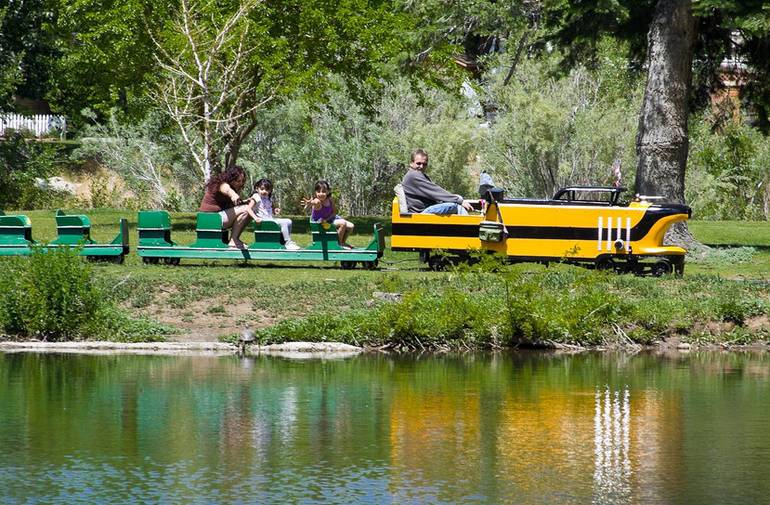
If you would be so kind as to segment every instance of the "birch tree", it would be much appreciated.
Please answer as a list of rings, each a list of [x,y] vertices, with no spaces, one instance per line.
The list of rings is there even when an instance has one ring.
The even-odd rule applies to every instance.
[[[243,0],[235,12],[222,16],[213,4],[204,0],[181,0],[178,16],[171,22],[171,29],[166,31],[163,38],[152,35],[156,48],[155,57],[164,74],[154,96],[177,126],[203,181],[207,182],[212,175],[235,164],[243,141],[256,127],[256,111],[272,100],[275,95],[257,92],[261,74],[249,63],[257,46],[250,43],[251,22],[248,16],[261,0]]]

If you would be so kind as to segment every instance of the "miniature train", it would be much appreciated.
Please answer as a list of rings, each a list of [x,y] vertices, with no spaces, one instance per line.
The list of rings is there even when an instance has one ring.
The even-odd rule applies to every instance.
[[[398,196],[393,200],[391,249],[395,251],[417,251],[430,268],[441,269],[448,260],[467,257],[470,250],[502,253],[511,262],[566,262],[602,269],[658,276],[674,272],[680,275],[684,272],[685,248],[663,245],[664,235],[673,223],[687,220],[691,214],[690,207],[678,204],[659,204],[655,198],[639,197],[627,204],[620,204],[620,197],[625,188],[603,187],[568,187],[559,191],[550,199],[504,199],[501,190],[489,190],[481,204],[481,213],[466,216],[450,215],[412,214],[402,212],[406,202]]]
[[[376,223],[373,228],[373,238],[366,247],[347,249],[339,244],[336,230],[333,226],[311,223],[312,244],[296,251],[285,248],[279,226],[274,222],[266,221],[253,225],[254,242],[244,249],[228,248],[228,231],[223,229],[221,217],[218,213],[199,212],[197,216],[196,241],[189,245],[180,245],[172,240],[170,215],[165,211],[139,211],[137,224],[138,238],[137,253],[147,264],[160,263],[178,265],[182,259],[304,261],[338,262],[343,269],[352,269],[358,264],[368,269],[375,269],[384,252],[385,238],[381,223]],[[91,224],[86,215],[68,215],[61,211],[56,211],[57,239],[45,244],[33,240],[31,222],[26,215],[0,215],[0,256],[29,255],[35,248],[50,249],[61,247],[77,247],[80,255],[93,260],[106,260],[121,264],[129,252],[128,227],[125,219],[120,220],[120,231],[111,243],[100,244],[90,238]]]
[[[137,224],[138,236],[137,253],[145,263],[157,263],[162,261],[167,264],[178,264],[182,258],[203,259],[266,260],[297,261],[338,261],[343,269],[350,269],[359,264],[368,269],[375,269],[384,251],[385,239],[381,224],[375,223],[373,230],[373,237],[367,247],[347,249],[340,245],[335,227],[327,224],[310,223],[312,242],[309,246],[297,250],[285,249],[279,225],[271,221],[264,221],[253,225],[254,235],[254,242],[244,249],[228,248],[228,231],[223,229],[221,217],[218,213],[199,212],[197,216],[196,232],[197,240],[186,247],[178,244],[171,239],[171,226],[169,214],[164,211],[140,211]]]
[[[404,213],[405,203],[403,195],[393,200],[391,250],[396,251],[416,251],[432,269],[442,269],[449,261],[472,258],[474,252],[494,252],[505,256],[510,262],[567,262],[600,269],[658,276],[670,273],[683,274],[686,251],[682,247],[663,245],[664,235],[673,223],[687,220],[692,213],[686,205],[657,203],[654,198],[638,197],[626,205],[619,202],[624,188],[590,187],[569,187],[559,191],[550,199],[504,199],[501,190],[489,190],[476,207],[479,211],[467,216]],[[254,241],[245,249],[228,248],[228,231],[224,230],[218,213],[197,213],[196,240],[187,246],[172,241],[170,215],[164,211],[140,211],[137,220],[138,241],[136,252],[145,263],[179,264],[182,259],[203,259],[338,262],[343,269],[353,268],[358,264],[368,269],[375,269],[386,248],[382,224],[375,224],[372,239],[366,247],[349,249],[339,246],[335,227],[311,223],[312,244],[298,250],[285,249],[278,224],[267,221],[253,225]],[[100,244],[90,238],[90,219],[82,215],[68,215],[58,210],[56,217],[58,237],[47,245],[33,241],[30,220],[24,215],[5,216],[0,213],[0,255],[29,255],[34,248],[79,247],[79,254],[94,259],[102,259],[122,263],[129,251],[127,222],[121,218],[119,234],[109,243]]]
[[[30,255],[34,248],[51,249],[66,247],[79,247],[79,254],[92,259],[109,261],[121,264],[129,250],[127,221],[121,218],[119,222],[119,232],[110,243],[98,243],[91,238],[91,221],[86,215],[69,215],[60,210],[55,215],[57,230],[57,238],[46,244],[39,243],[32,238],[32,227],[30,219],[25,215],[6,215],[0,211],[0,256],[21,255]]]

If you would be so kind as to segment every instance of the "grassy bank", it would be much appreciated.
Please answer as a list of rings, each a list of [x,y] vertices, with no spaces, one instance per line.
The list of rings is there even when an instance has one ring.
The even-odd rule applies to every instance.
[[[262,343],[296,340],[342,341],[362,345],[410,348],[470,348],[536,344],[601,345],[633,342],[646,344],[667,336],[695,343],[718,342],[737,344],[766,340],[770,288],[764,280],[770,269],[770,223],[691,222],[691,230],[704,242],[721,246],[688,261],[684,278],[653,279],[611,275],[565,266],[483,264],[473,270],[437,273],[421,270],[415,254],[386,252],[381,271],[343,271],[324,264],[283,264],[186,261],[180,266],[145,265],[132,253],[124,265],[92,264],[93,279],[114,305],[134,317],[144,317],[179,329],[177,335],[161,335],[173,340],[211,340],[235,337],[243,327],[255,328]],[[128,217],[134,246],[136,215],[126,211],[88,211],[94,222],[93,236],[98,240],[108,241],[116,234],[118,217]],[[56,234],[51,212],[29,212],[36,240],[48,240]],[[194,238],[194,214],[174,214],[174,239],[184,245]],[[360,219],[352,243],[363,246],[370,238],[372,219]],[[302,246],[310,242],[305,219],[295,218],[295,237]]]

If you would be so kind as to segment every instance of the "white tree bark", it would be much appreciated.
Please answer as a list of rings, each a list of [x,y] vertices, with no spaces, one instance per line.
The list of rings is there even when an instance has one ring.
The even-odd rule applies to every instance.
[[[242,143],[255,127],[254,113],[269,102],[274,96],[257,96],[257,84],[248,68],[248,60],[252,52],[247,43],[249,32],[248,15],[261,0],[243,0],[238,10],[220,26],[203,16],[202,0],[181,0],[179,16],[174,25],[174,30],[183,42],[175,45],[152,34],[156,49],[155,56],[166,77],[156,92],[156,98],[178,127],[187,148],[198,167],[203,181],[208,181],[212,174],[235,164]]]

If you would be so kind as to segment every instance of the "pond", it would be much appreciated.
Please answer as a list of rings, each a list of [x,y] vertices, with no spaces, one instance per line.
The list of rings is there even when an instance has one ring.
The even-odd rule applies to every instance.
[[[109,356],[0,353],[0,503],[699,503],[766,503],[770,492],[770,360],[767,354],[695,353],[664,357],[652,355],[517,353],[406,356],[368,355],[345,359],[290,360],[276,357],[217,357]]]

